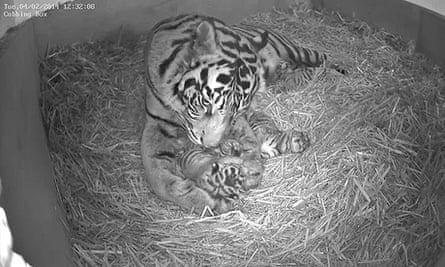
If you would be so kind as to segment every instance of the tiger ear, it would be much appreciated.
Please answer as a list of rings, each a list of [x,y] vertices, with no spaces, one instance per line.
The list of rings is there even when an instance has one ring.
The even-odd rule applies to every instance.
[[[201,49],[203,49],[210,53],[215,52],[217,49],[216,33],[214,27],[211,23],[207,21],[202,21],[198,26],[196,30],[196,35],[195,46]]]

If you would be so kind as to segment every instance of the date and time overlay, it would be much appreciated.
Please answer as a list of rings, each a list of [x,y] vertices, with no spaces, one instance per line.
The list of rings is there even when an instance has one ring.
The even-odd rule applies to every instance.
[[[49,10],[58,10],[87,11],[91,11],[96,9],[96,4],[92,3],[81,3],[67,2],[65,3],[30,3],[10,4],[6,3],[0,6],[0,10],[2,10],[1,16],[8,18],[29,18],[34,16],[39,17],[45,17],[49,14],[44,11]]]

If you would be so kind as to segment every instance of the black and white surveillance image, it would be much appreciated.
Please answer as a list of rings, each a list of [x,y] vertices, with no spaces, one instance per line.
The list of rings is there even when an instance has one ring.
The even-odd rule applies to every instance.
[[[37,266],[284,266],[445,266],[445,38],[445,2],[438,0],[274,0],[270,1],[160,0],[85,0],[61,2],[54,0],[0,0],[0,267]]]

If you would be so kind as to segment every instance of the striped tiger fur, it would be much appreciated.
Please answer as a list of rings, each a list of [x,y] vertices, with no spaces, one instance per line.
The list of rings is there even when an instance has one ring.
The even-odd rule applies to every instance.
[[[274,81],[284,60],[288,62],[291,69],[320,66],[326,63],[327,55],[315,51],[297,46],[283,36],[272,31],[251,26],[228,26],[218,19],[199,15],[181,15],[163,21],[156,25],[150,35],[146,51],[146,76],[149,87],[146,104],[148,114],[164,121],[184,128],[192,142],[208,147],[217,145],[234,117],[248,109],[256,92],[265,90],[266,81]]]
[[[269,83],[281,78],[287,78],[292,75],[294,76],[296,69],[298,74],[296,78],[301,82],[307,81],[313,78],[316,68],[321,67],[326,67],[328,56],[323,53],[296,45],[296,44],[283,35],[263,27],[245,24],[230,26],[241,35],[249,36],[252,39],[259,38],[262,36],[267,36],[267,44],[258,51],[262,64],[265,70],[265,75]],[[330,63],[328,68],[332,69],[343,75],[347,73],[347,71],[336,64]]]
[[[264,160],[282,155],[289,154],[302,153],[309,145],[309,139],[305,133],[291,129],[292,130],[284,131],[279,130],[275,123],[268,115],[261,111],[248,111],[243,117],[239,118],[235,125],[231,129],[220,146],[221,153],[236,155],[244,157],[260,158]]]
[[[284,81],[286,85],[290,88],[298,88],[308,84],[311,81],[318,77],[324,77],[327,73],[326,68],[320,67],[305,67],[294,69],[293,70],[287,62],[283,62],[277,72],[277,76],[280,80]]]
[[[265,29],[245,26],[229,26],[220,20],[212,17],[197,15],[179,15],[162,21],[155,25],[149,34],[145,52],[145,63],[147,87],[145,106],[147,118],[141,142],[143,162],[148,180],[155,193],[162,198],[173,202],[185,208],[201,210],[207,206],[219,212],[227,211],[231,207],[226,198],[217,196],[230,196],[229,191],[219,191],[215,195],[210,179],[203,184],[196,181],[201,174],[180,175],[172,171],[174,167],[171,162],[158,156],[160,151],[175,153],[179,147],[193,144],[205,147],[217,147],[235,122],[249,111],[257,91],[265,91],[267,82],[272,82],[284,71],[279,68],[282,61],[288,62],[291,69],[307,66],[312,67],[325,65],[327,56],[312,50],[299,47],[277,33]],[[290,146],[296,137],[295,147],[289,146],[291,151],[301,152],[305,148],[303,137],[295,135],[278,138],[278,132],[274,131],[275,137],[268,155],[275,155],[285,143]],[[264,137],[261,132],[260,139]]]
[[[266,113],[259,111],[251,112],[246,114],[246,118],[256,137],[257,137],[260,148],[261,158],[266,159],[286,154],[301,153],[307,149],[310,143],[308,136],[303,132],[292,129],[285,131],[279,130],[273,120]]]
[[[209,192],[213,197],[217,198],[238,199],[240,193],[256,187],[260,184],[264,168],[262,162],[258,160],[229,155],[222,156],[214,151],[202,148],[197,146],[182,153],[177,159],[178,169],[187,179],[191,179],[195,181],[197,185]]]

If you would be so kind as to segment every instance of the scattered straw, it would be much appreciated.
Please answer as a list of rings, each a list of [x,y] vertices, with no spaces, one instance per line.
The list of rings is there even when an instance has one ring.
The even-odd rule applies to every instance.
[[[445,198],[445,119],[444,82],[442,74],[421,56],[414,53],[411,46],[388,33],[373,29],[361,22],[345,20],[337,15],[297,9],[287,13],[277,12],[255,15],[247,20],[283,32],[304,46],[332,54],[331,60],[349,69],[347,77],[330,71],[298,89],[287,83],[279,83],[270,87],[270,92],[262,96],[262,106],[274,117],[281,128],[295,127],[309,132],[313,145],[301,156],[290,156],[269,160],[263,185],[241,200],[240,209],[215,217],[203,218],[186,213],[153,195],[144,179],[140,153],[139,142],[144,121],[143,98],[144,90],[142,40],[136,43],[101,41],[54,49],[41,64],[43,90],[41,105],[58,187],[67,215],[77,265],[108,266],[308,266],[343,266],[347,265],[382,266],[422,266],[431,264],[444,244]]]

